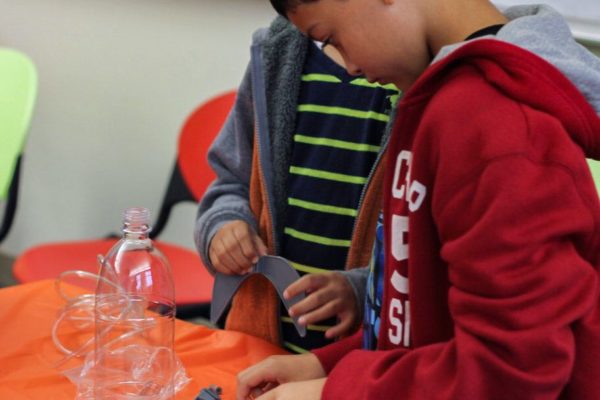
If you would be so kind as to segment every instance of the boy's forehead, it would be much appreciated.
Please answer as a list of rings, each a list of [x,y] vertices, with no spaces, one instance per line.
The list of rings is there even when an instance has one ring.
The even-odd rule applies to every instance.
[[[288,13],[288,18],[303,34],[314,38],[316,31],[325,20],[330,20],[331,10],[336,5],[332,4],[340,0],[316,0],[318,1],[307,2],[303,2],[297,5],[293,10]]]

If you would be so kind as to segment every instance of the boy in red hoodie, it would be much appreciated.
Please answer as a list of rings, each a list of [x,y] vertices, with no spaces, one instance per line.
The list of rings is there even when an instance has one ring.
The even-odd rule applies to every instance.
[[[377,324],[376,351],[362,350],[360,334],[305,355],[272,357],[239,374],[238,399],[243,400],[259,388],[265,392],[259,399],[599,399],[600,391],[600,203],[585,157],[600,158],[600,118],[574,85],[551,64],[521,48],[487,36],[500,32],[507,20],[488,0],[352,0],[272,1],[274,6],[310,37],[338,48],[350,72],[365,74],[370,81],[393,83],[406,93],[399,106],[388,154],[388,171],[384,183],[384,259],[380,319]]]

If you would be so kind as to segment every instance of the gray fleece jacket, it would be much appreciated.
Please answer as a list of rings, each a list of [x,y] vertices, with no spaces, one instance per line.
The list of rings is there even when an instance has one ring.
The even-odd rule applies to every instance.
[[[301,74],[309,41],[286,20],[278,16],[268,29],[260,29],[254,33],[251,49],[251,60],[239,87],[234,107],[208,153],[209,163],[216,172],[217,178],[209,187],[200,203],[195,230],[195,242],[205,265],[214,272],[208,256],[208,247],[213,236],[224,223],[234,220],[243,220],[256,229],[256,222],[249,205],[248,195],[251,170],[255,126],[259,136],[259,145],[270,150],[261,152],[264,157],[260,161],[265,175],[269,200],[271,205],[273,225],[279,238],[282,231],[282,220],[286,202],[285,187],[296,115],[296,101],[299,92]]]
[[[275,233],[275,248],[278,253],[281,241],[287,196],[285,187],[290,160],[301,74],[309,41],[284,19],[278,16],[269,28],[259,30],[254,34],[251,49],[251,60],[238,91],[238,95],[233,109],[220,133],[209,150],[208,159],[217,176],[200,203],[195,229],[195,242],[205,265],[214,272],[208,257],[208,247],[213,236],[224,223],[234,220],[244,220],[256,229],[256,223],[248,203],[248,191],[252,160],[254,128],[257,127],[259,146],[270,151],[261,151],[261,167],[265,173],[266,183]],[[495,38],[520,46],[542,57],[562,71],[581,91],[600,115],[600,60],[582,46],[575,42],[564,19],[550,7],[542,5],[528,5],[509,8],[503,11],[510,20],[498,33]],[[354,287],[359,304],[363,303],[368,271],[365,267],[344,272]],[[440,59],[461,45],[457,44],[443,48],[434,61]],[[382,152],[386,149],[389,126],[382,142]]]

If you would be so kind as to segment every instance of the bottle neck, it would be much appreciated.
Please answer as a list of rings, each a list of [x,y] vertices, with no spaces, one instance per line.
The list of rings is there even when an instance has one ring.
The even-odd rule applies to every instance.
[[[144,240],[149,238],[150,226],[149,209],[142,207],[133,207],[125,210],[123,214],[123,230],[124,238],[135,240]]]
[[[124,238],[128,239],[137,240],[144,240],[149,238],[150,229],[149,225],[145,224],[135,224],[126,222],[123,227],[122,231],[123,231]]]

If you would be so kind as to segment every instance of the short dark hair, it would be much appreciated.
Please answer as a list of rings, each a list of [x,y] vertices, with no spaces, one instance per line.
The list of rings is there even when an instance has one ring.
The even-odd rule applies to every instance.
[[[304,3],[308,3],[317,1],[319,0],[270,0],[273,7],[277,12],[279,14],[287,18],[287,14],[294,11],[297,6]]]

